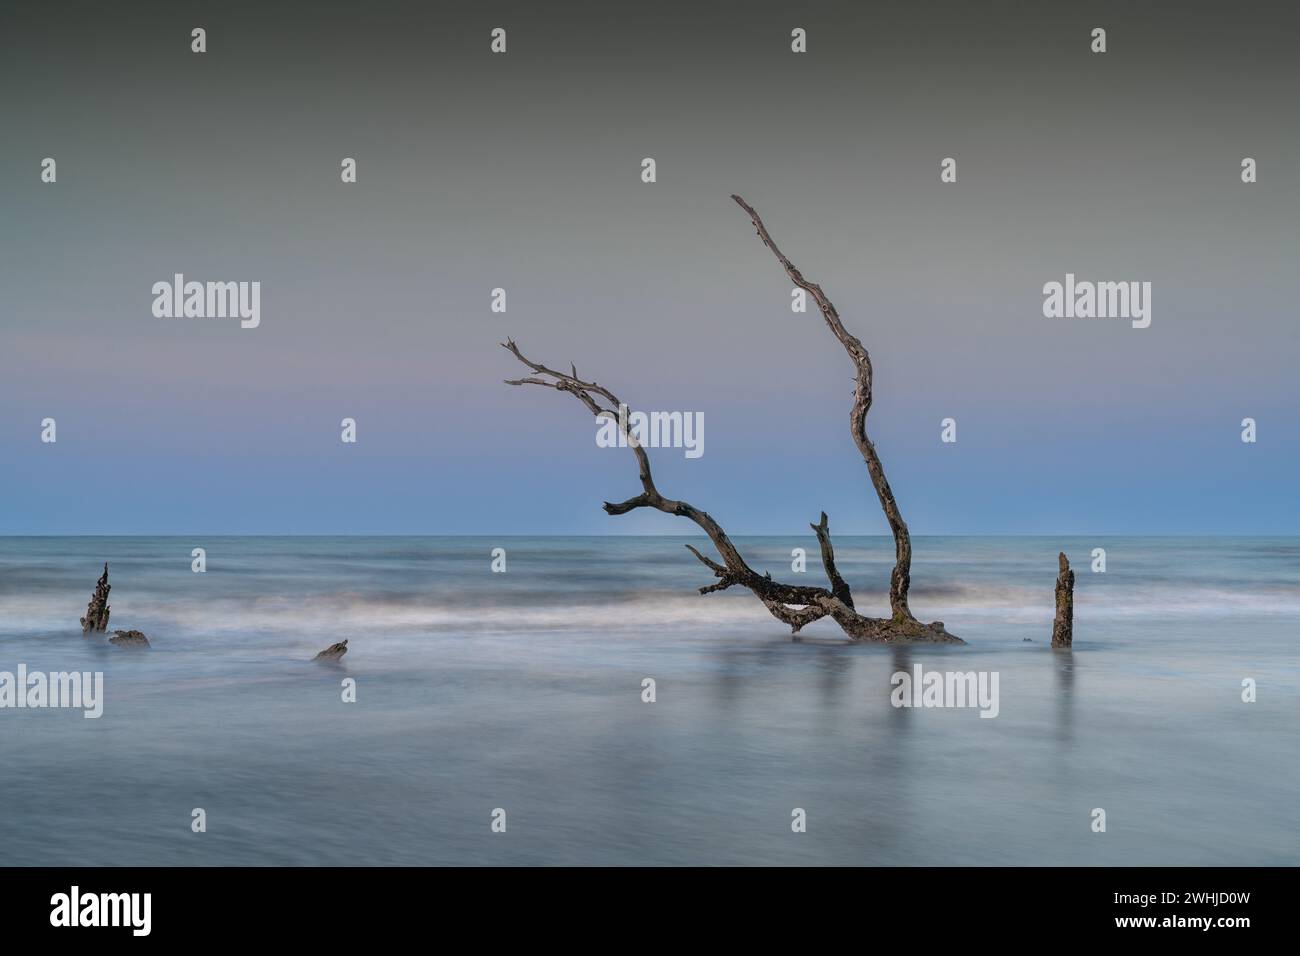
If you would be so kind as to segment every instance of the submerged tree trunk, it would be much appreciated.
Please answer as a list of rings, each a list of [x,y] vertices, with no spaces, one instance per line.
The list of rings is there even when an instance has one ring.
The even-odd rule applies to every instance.
[[[1070,568],[1067,556],[1062,551],[1058,557],[1059,569],[1055,589],[1055,616],[1052,632],[1051,647],[1072,647],[1073,603],[1074,573]]]
[[[106,561],[102,575],[98,580],[94,591],[88,604],[86,615],[80,619],[84,634],[94,631],[106,631],[109,619],[110,611],[107,601],[111,587],[108,583],[108,565]]]
[[[116,630],[113,637],[109,639],[110,644],[127,648],[143,648],[147,649],[151,647],[150,643],[145,635],[139,630],[133,629],[129,630]]]
[[[339,660],[347,653],[348,638],[342,641],[331,645],[317,654],[313,659],[315,661],[323,661],[330,662]]]
[[[527,359],[511,339],[501,344],[535,374],[506,383],[512,385],[538,385],[574,395],[595,417],[615,420],[636,458],[642,492],[620,503],[605,502],[606,513],[617,516],[644,507],[688,518],[704,531],[721,557],[721,564],[687,544],[688,548],[719,580],[699,589],[702,595],[739,585],[755,594],[772,615],[798,633],[801,628],[824,617],[831,617],[852,640],[900,643],[924,642],[965,643],[946,631],[942,622],[923,624],[912,615],[908,603],[911,555],[910,537],[865,424],[872,400],[872,367],[869,354],[860,341],[845,329],[832,303],[817,284],[808,281],[774,243],[754,208],[734,194],[731,198],[746,211],[765,245],[773,252],[791,280],[810,295],[818,305],[825,322],[847,352],[855,368],[854,402],[850,411],[850,429],[895,541],[896,558],[889,585],[890,618],[869,618],[857,612],[850,588],[836,567],[826,514],[822,512],[820,522],[811,526],[818,540],[830,588],[779,583],[751,568],[719,524],[711,516],[684,501],[665,498],[655,486],[648,456],[628,427],[626,416],[618,414],[624,403],[607,388],[578,378],[574,365],[566,374]]]

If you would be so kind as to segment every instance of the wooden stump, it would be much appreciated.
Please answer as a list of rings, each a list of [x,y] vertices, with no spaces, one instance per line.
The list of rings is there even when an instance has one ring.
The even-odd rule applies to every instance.
[[[1055,590],[1055,617],[1052,630],[1051,647],[1072,648],[1074,572],[1070,568],[1067,556],[1062,551],[1059,555],[1059,570]]]
[[[109,607],[107,601],[111,587],[108,583],[108,564],[105,562],[103,574],[97,582],[96,587],[88,604],[86,615],[80,619],[84,634],[94,631],[106,631],[109,619]]]

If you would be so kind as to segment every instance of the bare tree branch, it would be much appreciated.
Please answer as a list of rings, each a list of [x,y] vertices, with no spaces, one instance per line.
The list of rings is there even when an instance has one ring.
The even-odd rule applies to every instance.
[[[771,614],[796,630],[829,612],[820,608],[820,602],[833,599],[843,605],[843,600],[824,588],[781,584],[771,580],[770,576],[760,575],[749,566],[719,524],[708,514],[683,501],[669,499],[660,494],[654,482],[648,455],[618,413],[622,401],[607,388],[577,378],[576,369],[571,362],[571,373],[563,373],[528,359],[511,339],[501,344],[523,364],[535,372],[536,376],[506,381],[510,386],[538,385],[574,395],[597,417],[612,416],[637,459],[643,493],[618,503],[605,502],[604,510],[611,515],[620,515],[644,507],[690,519],[707,534],[725,563],[720,564],[707,558],[691,546],[686,546],[719,577],[718,582],[701,589],[702,595],[737,585],[746,587],[762,600]],[[799,605],[796,610],[784,605]]]
[[[820,286],[805,279],[801,272],[777,247],[755,209],[734,193],[731,198],[749,215],[761,240],[771,250],[795,285],[807,291],[817,304],[827,325],[846,350],[856,369],[854,401],[850,415],[851,433],[867,467],[869,475],[895,540],[896,550],[895,566],[891,575],[890,600],[892,616],[900,622],[915,620],[908,605],[908,592],[910,585],[911,544],[908,529],[902,517],[874,446],[867,436],[865,423],[872,401],[873,370],[869,354],[860,341],[845,329],[835,308]]]
[[[826,513],[811,527],[817,537],[830,588],[783,584],[749,566],[721,526],[710,515],[681,500],[668,499],[659,492],[653,477],[648,455],[629,429],[623,402],[606,387],[580,379],[572,362],[567,374],[529,360],[510,339],[502,345],[535,374],[506,382],[513,386],[536,385],[575,395],[595,417],[613,419],[637,460],[641,493],[618,503],[605,502],[604,509],[609,515],[622,515],[642,507],[690,519],[709,537],[722,562],[710,558],[689,544],[687,548],[718,580],[699,589],[702,595],[740,585],[756,595],[772,615],[798,633],[802,627],[829,616],[854,640],[964,643],[946,631],[941,621],[923,625],[913,617],[907,604],[911,551],[909,536],[873,445],[866,436],[865,421],[872,399],[872,367],[866,348],[845,329],[833,305],[817,285],[808,281],[774,244],[755,210],[734,194],[732,198],[748,213],[764,243],[772,250],[793,282],[814,297],[828,325],[849,354],[856,368],[855,400],[850,416],[851,429],[895,539],[897,557],[890,584],[891,619],[867,618],[856,611],[851,590],[837,568]]]
[[[822,511],[820,523],[810,525],[818,539],[821,551],[823,565],[832,587],[832,595],[840,600],[851,609],[855,607],[848,585],[838,572],[835,561],[833,547],[830,539],[827,515]]]

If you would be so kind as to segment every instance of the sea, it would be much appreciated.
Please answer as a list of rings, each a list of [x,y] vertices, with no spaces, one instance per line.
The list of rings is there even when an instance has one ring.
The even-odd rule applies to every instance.
[[[921,620],[940,620],[967,645],[897,647],[848,643],[832,621],[814,623],[796,639],[746,591],[697,592],[715,579],[683,546],[709,547],[695,537],[0,537],[0,671],[103,673],[102,716],[89,720],[78,708],[0,708],[0,865],[1297,865],[1300,854],[1300,537],[915,537],[910,605]],[[997,675],[997,716],[971,706],[897,707],[897,675],[932,671]],[[884,615],[893,548],[889,538],[839,536],[835,553],[861,612]],[[736,537],[751,566],[793,583],[824,584],[815,539]],[[105,561],[110,567],[111,628],[143,630],[151,649],[118,648],[78,625]],[[1058,551],[1066,551],[1077,574],[1073,649],[1050,648]],[[313,662],[316,652],[347,639],[349,652],[336,664]],[[792,571],[799,547],[807,550],[807,570]],[[205,571],[194,571],[194,548],[204,549]]]

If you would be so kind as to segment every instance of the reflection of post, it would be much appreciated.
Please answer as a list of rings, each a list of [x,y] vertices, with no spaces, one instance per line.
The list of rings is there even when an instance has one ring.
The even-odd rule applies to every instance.
[[[1059,571],[1055,591],[1055,604],[1056,608],[1051,641],[1052,647],[1072,648],[1073,604],[1074,573],[1070,568],[1068,560],[1063,551],[1059,555]]]
[[[1074,658],[1072,654],[1067,657],[1056,658],[1052,661],[1056,672],[1056,696],[1057,717],[1056,738],[1060,743],[1070,743],[1072,739],[1072,724],[1075,675],[1075,666],[1082,659]],[[1068,750],[1058,749],[1057,756],[1073,753]]]

